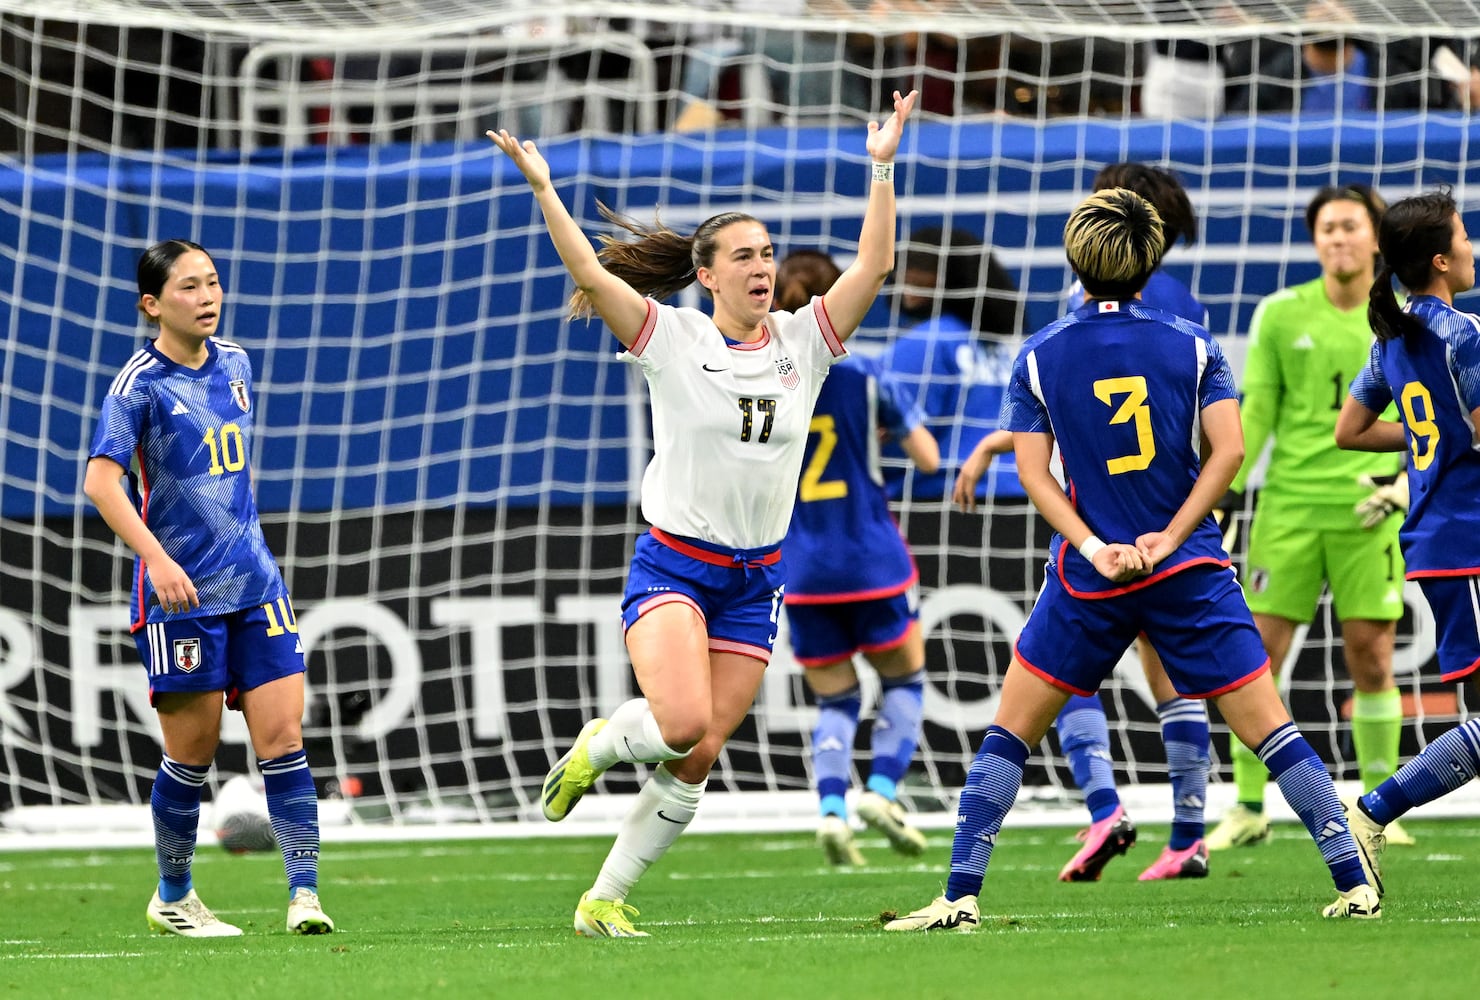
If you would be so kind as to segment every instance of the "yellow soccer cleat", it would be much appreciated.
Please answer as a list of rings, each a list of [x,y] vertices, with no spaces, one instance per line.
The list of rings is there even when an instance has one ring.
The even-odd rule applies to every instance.
[[[542,787],[542,806],[545,819],[554,822],[562,821],[574,806],[602,774],[591,765],[587,751],[590,739],[606,725],[607,720],[598,718],[589,722],[582,728],[570,750],[560,758],[547,774]]]
[[[635,928],[631,919],[639,915],[639,911],[634,907],[620,900],[606,900],[590,898],[589,892],[582,896],[574,916],[574,929],[578,935],[593,937],[649,937],[648,933]]]
[[[861,866],[866,863],[855,843],[853,832],[846,820],[838,816],[830,815],[823,817],[818,830],[816,839],[830,864],[837,866]]]
[[[973,931],[981,924],[977,897],[969,895],[950,902],[942,895],[923,908],[888,921],[884,926],[885,931],[920,931],[953,930],[964,932]]]
[[[1402,827],[1397,819],[1382,828],[1387,846],[1394,846],[1409,847],[1418,845],[1416,839]]]
[[[1247,846],[1267,841],[1270,835],[1270,821],[1265,813],[1251,810],[1241,804],[1235,804],[1206,838],[1206,845],[1209,851],[1217,851],[1234,847]]]
[[[1382,907],[1378,894],[1370,885],[1359,885],[1348,891],[1339,893],[1338,899],[1324,908],[1322,912],[1324,917],[1342,919],[1381,919]]]
[[[927,845],[925,835],[907,822],[905,810],[897,801],[892,801],[877,792],[868,791],[859,798],[856,811],[865,824],[883,834],[896,852],[908,856],[917,856],[923,853]]]
[[[1384,895],[1385,889],[1381,873],[1381,858],[1387,843],[1384,829],[1364,813],[1355,800],[1348,800],[1343,806],[1350,831],[1356,843],[1362,868],[1369,884],[1379,898]]]

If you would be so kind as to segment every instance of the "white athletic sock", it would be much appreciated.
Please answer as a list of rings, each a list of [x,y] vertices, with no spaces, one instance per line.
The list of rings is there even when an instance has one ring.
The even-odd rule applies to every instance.
[[[588,743],[587,752],[592,765],[599,771],[603,771],[620,761],[632,763],[654,763],[686,757],[687,751],[672,750],[663,740],[660,727],[645,699],[637,698],[625,702],[614,711],[606,724]]]
[[[684,783],[659,765],[638,794],[635,804],[629,812],[589,894],[594,899],[623,900],[648,867],[662,857],[692,820],[708,780],[695,785]]]

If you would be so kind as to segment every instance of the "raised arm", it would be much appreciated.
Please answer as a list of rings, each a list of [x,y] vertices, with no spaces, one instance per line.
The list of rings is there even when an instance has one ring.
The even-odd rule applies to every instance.
[[[840,338],[845,340],[857,329],[894,266],[895,259],[896,202],[892,167],[904,126],[916,104],[919,92],[913,91],[906,97],[894,91],[894,113],[881,125],[870,121],[867,148],[873,163],[889,165],[887,180],[876,174],[869,187],[869,195],[859,239],[858,255],[824,296],[824,303],[833,327]]]
[[[629,348],[634,344],[647,318],[647,304],[644,297],[623,280],[607,271],[600,263],[593,245],[576,223],[554,189],[549,166],[532,141],[520,141],[506,130],[485,133],[517,166],[528,182],[542,211],[551,240],[578,289],[586,293],[597,313],[621,343]]]

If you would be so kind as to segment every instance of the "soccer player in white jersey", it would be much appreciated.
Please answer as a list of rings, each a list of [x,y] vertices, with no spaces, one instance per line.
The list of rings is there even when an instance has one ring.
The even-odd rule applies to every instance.
[[[1368,317],[1377,338],[1367,364],[1352,383],[1336,425],[1334,438],[1342,448],[1367,451],[1407,451],[1412,500],[1399,532],[1408,578],[1417,580],[1437,622],[1440,679],[1457,684],[1480,669],[1480,418],[1480,318],[1453,308],[1454,296],[1475,286],[1474,249],[1453,199],[1446,191],[1409,197],[1392,205],[1380,224],[1379,241],[1383,264],[1370,289]],[[1471,718],[1441,735],[1392,775],[1361,797],[1349,814],[1353,833],[1379,854],[1394,821],[1409,810],[1459,788],[1480,774],[1480,719]],[[1409,295],[1401,308],[1393,295],[1394,276]],[[1383,412],[1396,401],[1401,422],[1381,419]]]
[[[1053,529],[1045,582],[1020,636],[1003,682],[997,715],[969,769],[961,795],[947,889],[931,903],[886,924],[887,931],[973,930],[980,922],[978,897],[1003,819],[1017,797],[1026,760],[1071,694],[1093,693],[1137,636],[1144,633],[1160,653],[1168,676],[1181,696],[1215,699],[1230,728],[1264,760],[1319,849],[1341,896],[1322,911],[1329,918],[1380,917],[1380,884],[1348,828],[1329,773],[1294,725],[1277,694],[1262,645],[1210,512],[1244,459],[1238,407],[1230,367],[1206,329],[1138,300],[1164,251],[1162,223],[1151,204],[1127,188],[1096,192],[1071,213],[1065,232],[1065,251],[1089,298],[1083,306],[1027,339],[1016,362],[1002,413],[1003,428],[1013,432],[1020,482]],[[1049,462],[1055,443],[1061,448],[1066,486],[1054,479]]]
[[[598,314],[625,349],[623,359],[639,365],[649,385],[655,453],[642,482],[642,510],[652,529],[637,541],[622,606],[628,651],[643,695],[584,725],[573,746],[550,770],[542,790],[546,818],[560,821],[605,770],[620,761],[658,765],[640,792],[593,886],[578,902],[573,925],[583,936],[640,937],[627,895],[647,868],[664,854],[692,819],[719,751],[752,705],[771,652],[784,593],[780,543],[787,532],[814,403],[829,366],[847,354],[843,344],[860,323],[894,265],[895,202],[892,162],[918,95],[894,93],[891,118],[867,126],[872,178],[855,260],[827,293],[797,313],[772,312],[776,267],[767,228],[752,216],[732,211],[707,219],[687,238],[659,224],[650,229],[605,211],[606,217],[637,237],[634,243],[604,237],[598,254],[555,192],[548,165],[535,146],[502,130],[487,135],[520,169],[533,191],[556,249],[576,284],[572,315]],[[697,280],[714,301],[713,315],[658,302]]]
[[[216,337],[224,296],[216,265],[202,246],[170,239],[148,249],[138,263],[139,310],[159,334],[131,357],[109,388],[91,446],[83,489],[108,524],[135,553],[130,626],[149,675],[150,697],[160,722],[165,753],[150,796],[160,880],[145,914],[153,930],[190,937],[236,936],[242,930],[218,919],[195,894],[191,874],[202,792],[219,740],[223,705],[243,712],[263,777],[271,822],[282,852],[289,885],[287,929],[304,935],[333,932],[317,896],[319,841],[317,798],[301,737],[305,664],[287,588],[263,535],[252,490],[250,465],[255,409],[252,368],[241,346]]]

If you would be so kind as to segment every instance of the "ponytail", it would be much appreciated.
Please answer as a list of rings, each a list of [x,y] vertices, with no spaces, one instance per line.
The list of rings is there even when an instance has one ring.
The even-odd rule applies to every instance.
[[[1435,192],[1412,196],[1395,203],[1384,215],[1377,235],[1382,264],[1373,284],[1369,299],[1368,319],[1375,335],[1383,342],[1410,335],[1419,336],[1427,329],[1421,321],[1400,309],[1393,292],[1394,278],[1408,293],[1420,293],[1430,288],[1437,278],[1432,262],[1436,255],[1449,253],[1453,241],[1456,206],[1448,188]]]
[[[1410,334],[1421,333],[1425,328],[1421,321],[1403,311],[1397,300],[1393,290],[1394,271],[1390,265],[1384,262],[1377,272],[1369,294],[1368,321],[1378,340],[1386,342]]]
[[[618,214],[598,200],[597,208],[604,219],[636,237],[635,241],[624,241],[604,233],[597,237],[601,245],[597,255],[603,267],[610,273],[622,279],[640,294],[660,299],[672,296],[693,282],[696,272],[692,259],[693,238],[683,236],[656,220],[651,228]],[[569,315],[573,318],[588,318],[594,313],[594,306],[585,290],[577,288],[569,302]]]
[[[738,212],[727,212],[712,217],[701,224],[692,236],[683,236],[657,220],[649,227],[616,213],[598,200],[597,208],[604,219],[637,238],[631,242],[604,234],[597,236],[601,246],[596,255],[605,270],[624,281],[640,294],[660,300],[673,296],[694,282],[699,267],[713,267],[716,233],[735,222],[759,222],[753,216]],[[577,289],[570,299],[568,312],[572,318],[589,318],[595,309],[585,290]]]

